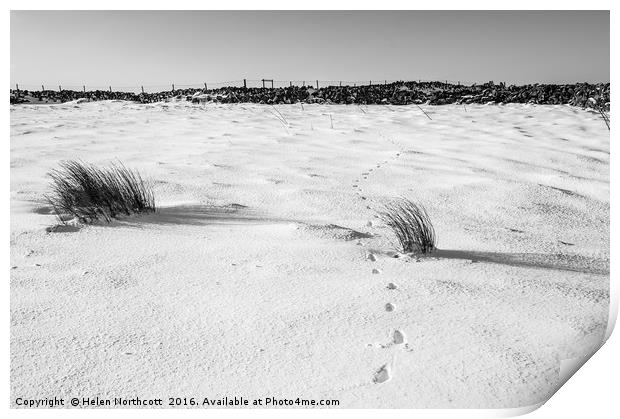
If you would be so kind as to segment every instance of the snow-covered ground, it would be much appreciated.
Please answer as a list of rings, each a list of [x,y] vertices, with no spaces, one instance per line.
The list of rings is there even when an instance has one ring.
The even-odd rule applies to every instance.
[[[270,105],[192,105],[185,102],[144,105],[122,102],[11,106],[11,397],[213,397],[339,399],[341,407],[519,407],[546,400],[558,384],[559,360],[588,353],[602,341],[607,323],[609,296],[609,132],[598,115],[568,106],[422,106],[428,117],[416,106]],[[108,224],[46,232],[57,222],[44,202],[49,180],[45,174],[67,158],[104,165],[118,159],[154,181],[158,213]],[[393,237],[375,216],[383,202],[399,195],[424,204],[434,222],[440,251],[428,258],[394,257]]]

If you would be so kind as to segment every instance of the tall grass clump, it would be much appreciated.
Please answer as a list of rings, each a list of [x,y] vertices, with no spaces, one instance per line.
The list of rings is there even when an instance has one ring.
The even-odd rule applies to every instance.
[[[385,210],[379,213],[381,219],[394,233],[399,243],[401,250],[405,253],[420,253],[425,254],[433,252],[436,248],[436,241],[435,232],[429,216],[424,207],[404,198],[401,198],[385,204]]]
[[[83,223],[90,223],[102,219],[108,222],[122,215],[155,212],[155,204],[152,186],[143,180],[139,173],[126,168],[122,163],[114,164],[106,168],[99,168],[93,165],[77,161],[65,161],[60,163],[60,168],[48,173],[52,180],[51,185],[51,193],[46,195],[46,199],[60,220],[63,224],[69,215]]]

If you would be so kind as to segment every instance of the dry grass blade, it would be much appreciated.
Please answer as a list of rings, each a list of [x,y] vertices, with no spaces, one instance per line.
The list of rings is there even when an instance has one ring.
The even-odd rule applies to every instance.
[[[288,126],[289,124],[285,117],[282,114],[274,105],[272,105],[273,109],[277,112],[282,121]]]
[[[600,107],[599,105],[598,110],[608,129],[609,131],[610,129],[610,121],[609,116],[602,107]]]
[[[416,104],[416,105],[418,108],[419,109],[426,115],[429,120],[433,120],[432,119],[428,114],[428,113],[423,110],[420,106]]]
[[[275,117],[282,125],[286,131],[288,135],[290,135],[289,128],[288,130],[289,125],[288,122],[276,108],[272,104],[273,109],[278,113],[275,113],[271,111],[269,113]]]
[[[599,100],[592,97],[590,97],[587,102],[590,106],[597,111],[607,126],[608,130],[610,130],[610,122],[609,115],[606,110],[609,106],[609,103],[603,103]]]

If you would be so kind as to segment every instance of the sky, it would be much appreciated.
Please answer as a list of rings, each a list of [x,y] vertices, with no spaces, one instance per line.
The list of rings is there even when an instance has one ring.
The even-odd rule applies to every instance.
[[[82,87],[123,88],[144,86],[148,89],[167,88],[174,82],[177,87],[207,83],[267,78],[284,81],[321,80],[337,81],[428,80],[446,80],[467,83],[492,81],[513,84],[537,83],[608,82],[610,75],[610,27],[608,11],[11,11],[10,87],[19,82],[21,88]]]

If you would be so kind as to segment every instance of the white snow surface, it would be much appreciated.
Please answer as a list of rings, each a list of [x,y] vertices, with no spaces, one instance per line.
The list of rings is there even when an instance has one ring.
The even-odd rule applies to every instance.
[[[11,106],[11,390],[14,397],[215,397],[338,399],[341,407],[521,407],[546,400],[558,388],[559,360],[588,354],[602,342],[607,324],[609,297],[609,132],[598,114],[567,106],[422,106],[428,117],[416,106],[289,105],[157,103],[144,105],[118,101]],[[159,209],[155,214],[131,217],[113,223],[45,231],[58,222],[43,198],[50,185],[46,174],[66,158],[104,165],[120,160],[153,182]],[[432,257],[397,256],[392,234],[375,215],[385,201],[400,195],[425,205],[436,229],[439,251]]]

